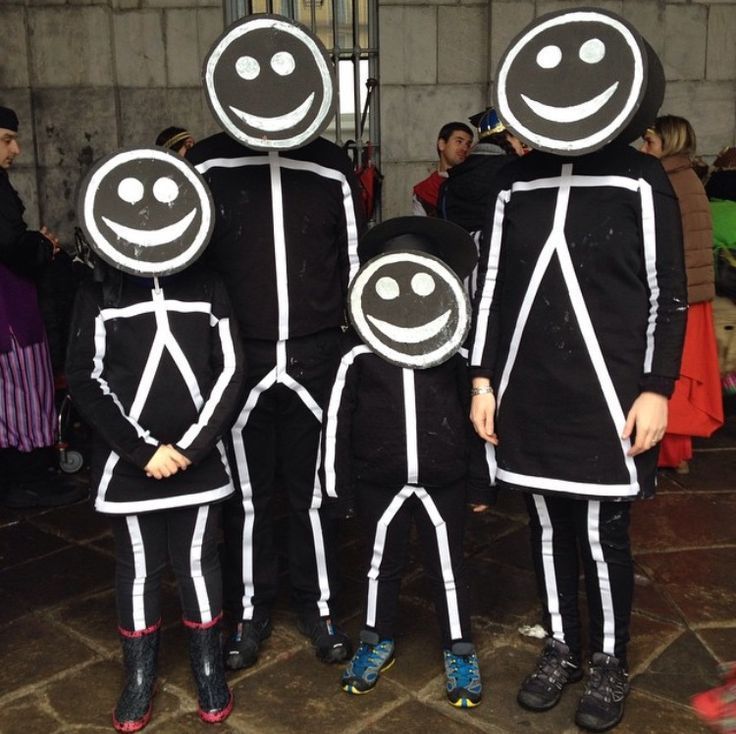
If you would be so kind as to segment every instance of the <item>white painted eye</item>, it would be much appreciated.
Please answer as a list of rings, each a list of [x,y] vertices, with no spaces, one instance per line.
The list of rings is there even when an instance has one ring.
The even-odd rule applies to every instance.
[[[435,282],[433,277],[427,273],[418,273],[412,277],[411,284],[412,290],[418,295],[424,297],[430,295],[435,289]]]
[[[381,277],[376,281],[375,288],[376,292],[379,297],[384,300],[392,300],[396,298],[400,295],[400,289],[396,279],[389,277]]]
[[[141,181],[133,177],[129,177],[124,179],[119,183],[117,191],[118,195],[121,199],[129,204],[135,204],[143,198],[144,192],[144,187]]]
[[[177,197],[179,192],[179,188],[175,182],[170,178],[166,177],[161,177],[153,184],[153,192],[154,196],[159,202],[168,204],[173,202]]]
[[[279,76],[286,76],[291,74],[295,68],[295,61],[293,56],[287,52],[278,52],[271,58],[271,67]]]
[[[606,51],[605,45],[600,39],[592,38],[583,43],[579,50],[579,58],[584,62],[590,64],[595,64],[599,62],[604,58]]]
[[[538,52],[536,59],[538,66],[545,69],[551,69],[557,67],[561,61],[562,55],[561,49],[557,46],[553,45],[547,45]]]
[[[260,64],[256,59],[250,56],[242,56],[236,61],[235,68],[238,75],[245,80],[252,80],[258,77],[260,73]]]

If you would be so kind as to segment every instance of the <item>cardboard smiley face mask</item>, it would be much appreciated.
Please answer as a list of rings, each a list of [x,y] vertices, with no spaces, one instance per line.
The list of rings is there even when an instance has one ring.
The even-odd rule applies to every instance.
[[[212,200],[209,191],[197,171],[182,157],[160,148],[145,148],[119,151],[101,160],[94,166],[81,185],[78,200],[78,218],[85,235],[95,253],[115,268],[134,275],[152,276],[167,275],[180,271],[196,260],[207,245],[214,225]]]
[[[362,340],[377,354],[390,363],[405,367],[422,369],[437,365],[449,359],[460,347],[468,332],[470,318],[468,300],[461,282],[452,270],[438,258],[419,251],[391,251],[373,258],[360,269],[350,288],[348,296],[348,312],[352,323]]]
[[[561,11],[540,17],[524,29],[512,42],[504,54],[499,65],[494,93],[494,103],[503,121],[514,134],[533,148],[559,154],[580,155],[596,150],[615,139],[634,140],[654,120],[664,96],[664,76],[660,62],[651,48],[635,29],[620,17],[598,8]]]
[[[213,114],[228,134],[240,142],[257,149],[293,149],[304,145],[319,136],[328,125],[335,112],[334,70],[323,44],[307,28],[282,16],[260,14],[247,17],[228,28],[215,42],[204,62],[203,79],[206,97]]]

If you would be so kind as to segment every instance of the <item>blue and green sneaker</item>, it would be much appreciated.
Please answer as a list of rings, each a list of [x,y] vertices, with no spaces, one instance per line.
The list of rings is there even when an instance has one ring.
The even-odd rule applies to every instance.
[[[451,650],[443,650],[447,684],[446,689],[448,700],[454,706],[460,708],[469,708],[479,705],[482,695],[482,685],[478,659],[472,646],[468,643],[456,643]]]
[[[374,688],[381,673],[393,665],[394,661],[394,642],[390,639],[379,639],[378,634],[368,631],[362,631],[360,637],[360,644],[342,676],[341,685],[346,692],[357,695],[366,693]]]

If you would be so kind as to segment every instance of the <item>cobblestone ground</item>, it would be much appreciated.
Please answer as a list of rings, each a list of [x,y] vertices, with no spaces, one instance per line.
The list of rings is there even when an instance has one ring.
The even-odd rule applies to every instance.
[[[217,732],[327,734],[369,732],[412,732],[576,733],[572,719],[582,683],[567,690],[561,704],[548,714],[532,715],[515,704],[516,686],[533,665],[540,642],[519,635],[520,625],[537,623],[539,614],[527,544],[526,513],[518,497],[505,496],[490,513],[469,518],[467,549],[473,589],[475,635],[485,682],[484,703],[472,711],[456,711],[444,700],[442,660],[436,625],[420,564],[415,557],[407,570],[403,587],[401,632],[397,639],[397,662],[370,695],[350,698],[338,688],[339,668],[322,665],[297,630],[286,600],[274,612],[274,630],[256,667],[230,676],[236,699],[234,714]],[[630,654],[632,690],[619,734],[692,734],[705,731],[687,705],[691,694],[717,683],[716,663],[736,659],[736,416],[710,440],[700,441],[689,474],[662,473],[657,499],[634,505],[632,532],[636,563],[636,585]],[[110,714],[122,682],[114,609],[112,540],[104,520],[83,503],[66,508],[18,512],[0,508],[0,734],[56,734],[111,732]],[[198,719],[174,584],[170,577],[166,589],[159,690],[155,700],[151,734],[213,731]],[[361,625],[363,543],[357,520],[350,520],[341,528],[340,559],[344,580],[339,618],[353,638]]]

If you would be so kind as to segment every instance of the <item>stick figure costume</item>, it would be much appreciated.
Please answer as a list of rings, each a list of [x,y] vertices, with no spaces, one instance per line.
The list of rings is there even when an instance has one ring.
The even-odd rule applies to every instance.
[[[356,332],[349,337],[331,393],[323,434],[323,485],[327,496],[347,503],[355,493],[363,525],[372,529],[372,556],[369,567],[367,608],[361,644],[341,680],[345,691],[362,694],[374,686],[379,672],[392,662],[401,575],[405,565],[412,521],[418,529],[442,635],[450,702],[460,707],[477,705],[481,694],[480,676],[471,638],[468,591],[463,562],[463,530],[467,502],[487,504],[492,497],[484,444],[474,434],[467,418],[469,384],[465,363],[458,351],[468,332],[470,312],[462,281],[473,269],[477,255],[472,239],[457,224],[420,217],[402,217],[376,226],[360,241],[361,267],[349,290],[348,313]]]
[[[657,449],[640,446],[639,437],[648,436],[642,417],[654,405],[662,417],[678,373],[686,311],[681,231],[676,200],[662,167],[627,145],[650,124],[663,97],[664,77],[652,49],[626,21],[603,10],[581,9],[541,16],[518,35],[501,58],[494,103],[507,128],[536,151],[503,169],[493,196],[481,256],[470,361],[476,384],[490,381],[496,390],[497,486],[526,492],[532,530],[532,550],[549,637],[537,670],[522,683],[518,702],[534,711],[550,708],[558,702],[565,684],[581,677],[580,621],[577,608],[579,548],[584,564],[590,621],[591,676],[575,717],[578,724],[595,732],[616,725],[623,714],[633,575],[628,533],[629,500],[654,494]],[[492,396],[473,397],[473,416],[494,404]],[[637,418],[634,437],[622,439],[627,418]]]
[[[185,159],[161,148],[123,150],[98,162],[84,181],[79,194],[78,215],[87,240],[100,259],[104,280],[83,284],[75,305],[67,363],[69,387],[78,411],[94,429],[96,437],[91,468],[96,510],[111,516],[116,552],[116,595],[127,682],[113,715],[114,728],[127,732],[141,730],[150,719],[161,619],[161,576],[168,558],[177,577],[202,720],[215,724],[229,716],[234,701],[224,679],[218,625],[222,612],[222,586],[217,550],[220,503],[234,491],[220,435],[228,429],[239,402],[244,378],[243,355],[224,284],[214,273],[192,263],[206,247],[213,226],[211,197],[201,177]]]
[[[227,513],[226,542],[236,584],[234,612],[243,621],[230,644],[227,666],[233,670],[255,664],[260,643],[271,634],[270,610],[278,589],[278,563],[271,512],[277,484],[286,491],[290,510],[288,536],[289,576],[300,629],[311,637],[320,658],[328,662],[346,658],[348,639],[329,622],[333,590],[331,553],[319,513],[321,498],[314,488],[324,398],[339,357],[339,339],[348,282],[358,268],[359,192],[349,159],[339,147],[321,137],[335,111],[334,68],[320,40],[301,25],[281,16],[259,14],[233,24],[215,41],[203,65],[203,82],[209,106],[225,132],[200,142],[188,156],[209,183],[216,205],[215,231],[205,259],[225,278],[241,326],[249,367],[246,398],[232,432],[240,499]]]

